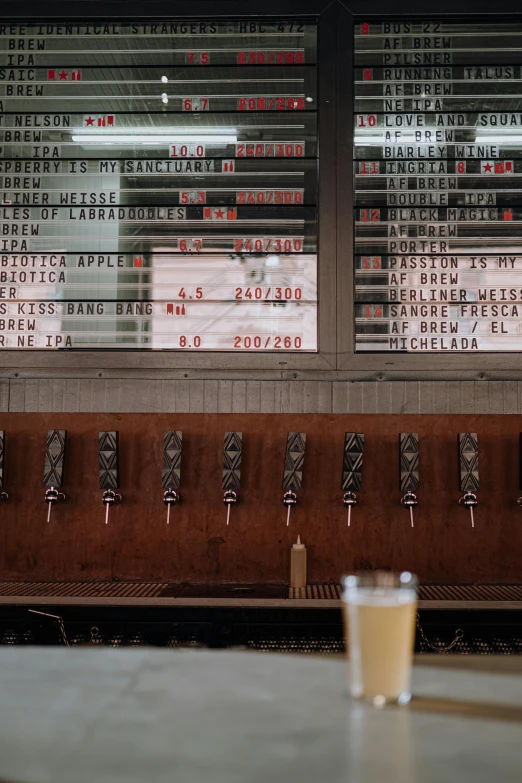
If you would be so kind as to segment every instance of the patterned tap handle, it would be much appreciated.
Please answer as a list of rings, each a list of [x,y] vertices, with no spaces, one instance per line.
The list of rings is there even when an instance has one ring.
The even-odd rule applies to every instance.
[[[117,505],[122,502],[123,498],[120,493],[115,492],[119,485],[119,433],[116,431],[101,431],[99,434],[99,472],[100,488],[104,491],[102,497],[102,502],[106,509],[105,520],[105,524],[108,524],[109,514],[109,510],[111,506]]]
[[[343,504],[348,510],[348,528],[351,524],[351,510],[357,503],[357,497],[355,493],[360,491],[362,482],[362,472],[364,441],[364,434],[358,433],[346,432],[345,434],[341,488],[344,492],[343,499]]]
[[[226,432],[224,438],[223,468],[222,473],[222,487],[224,491],[223,501],[227,508],[227,525],[229,524],[231,507],[237,503],[238,499],[238,493],[241,483],[242,438],[242,432]]]
[[[170,522],[170,511],[171,507],[180,501],[181,497],[178,491],[180,487],[181,477],[181,465],[182,431],[165,431],[164,435],[163,446],[162,487],[164,488],[163,501],[167,508],[167,526]]]
[[[522,432],[518,432],[518,488],[522,490]],[[517,504],[522,507],[522,496],[517,499]]]
[[[302,483],[306,442],[306,434],[298,432],[289,432],[287,436],[287,440],[282,487],[284,491],[283,503],[287,508],[287,526],[289,525],[291,508],[297,504],[297,492],[301,490]]]
[[[57,504],[65,501],[65,494],[57,490],[63,485],[63,479],[67,438],[67,431],[63,430],[50,430],[47,435],[44,468],[44,479],[43,483],[46,490],[44,499],[48,506],[47,522],[50,522],[51,512],[52,507]]]
[[[5,439],[5,432],[0,430],[0,491],[0,502],[8,502],[9,496],[7,492],[3,490],[4,484],[4,461]]]
[[[399,440],[400,464],[400,491],[405,493],[401,499],[401,503],[410,513],[411,527],[414,528],[413,514],[413,510],[418,504],[416,493],[419,487],[419,438],[417,433],[400,433]]]
[[[476,493],[479,488],[478,449],[478,438],[476,433],[458,433],[458,439],[459,461],[459,488],[464,494],[459,500],[459,504],[465,508],[469,509],[471,518],[471,526],[474,527],[474,520],[473,509],[477,506],[478,502]]]

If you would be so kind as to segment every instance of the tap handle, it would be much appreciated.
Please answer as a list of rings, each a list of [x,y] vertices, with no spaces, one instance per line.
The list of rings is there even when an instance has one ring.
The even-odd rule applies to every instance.
[[[399,479],[400,487],[400,491],[410,494],[415,493],[419,488],[419,439],[417,433],[409,432],[411,433],[400,433],[399,438],[400,474]]]
[[[289,432],[287,436],[287,441],[284,468],[282,487],[286,494],[293,494],[300,491],[302,483],[306,440],[306,433],[294,432]]]
[[[242,436],[242,432],[226,432],[224,438],[223,466],[222,475],[222,487],[225,491],[225,497],[228,490],[235,491],[239,490],[241,485]]]
[[[460,491],[473,494],[479,489],[478,450],[478,439],[476,433],[459,433],[458,437],[459,459],[459,483]]]
[[[4,460],[5,438],[5,431],[0,430],[0,488],[4,487]]]
[[[5,437],[5,432],[0,429],[0,490],[4,485],[4,459]],[[9,499],[9,494],[5,491],[0,491],[0,498],[0,502],[7,502]]]
[[[362,468],[364,444],[364,434],[360,433],[345,432],[341,490],[348,494],[352,494],[361,490],[362,476]]]
[[[44,470],[44,487],[53,488],[62,486],[63,482],[63,478],[67,437],[67,431],[63,430],[49,430],[47,435]]]
[[[519,434],[519,489],[522,490],[522,432],[520,433]]]
[[[116,431],[103,431],[99,433],[99,470],[100,488],[103,490],[115,490],[119,485],[119,433]]]
[[[164,431],[163,448],[162,487],[169,491],[178,490],[180,486],[181,470],[182,431]],[[164,493],[164,501],[167,493]]]

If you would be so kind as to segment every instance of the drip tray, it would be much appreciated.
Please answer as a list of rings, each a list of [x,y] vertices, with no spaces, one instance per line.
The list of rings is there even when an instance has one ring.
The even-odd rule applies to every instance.
[[[279,598],[284,599],[288,597],[288,585],[246,584],[186,584],[181,586],[177,585],[168,585],[161,593],[161,597],[204,598],[240,598],[258,599]]]

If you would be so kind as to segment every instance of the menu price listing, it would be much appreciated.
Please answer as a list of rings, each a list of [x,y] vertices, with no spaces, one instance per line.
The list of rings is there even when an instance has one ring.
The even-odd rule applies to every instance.
[[[491,21],[485,24],[402,19],[398,21],[361,22],[355,30],[354,186],[355,190],[355,310],[357,351],[385,352],[522,351],[522,94],[520,66],[515,55],[522,46],[522,24]]]
[[[317,351],[317,167],[316,68],[317,30],[315,21],[211,21],[0,24],[0,350],[32,350]]]

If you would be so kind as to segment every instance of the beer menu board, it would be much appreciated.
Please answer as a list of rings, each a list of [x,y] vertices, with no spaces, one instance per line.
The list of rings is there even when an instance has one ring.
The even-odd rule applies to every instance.
[[[363,352],[522,351],[522,24],[491,21],[480,24],[404,20],[358,23],[355,36],[355,132],[354,136],[356,349]]]
[[[317,351],[317,143],[316,26],[313,21],[255,21],[229,20],[43,23],[0,23],[0,349],[109,349],[199,351]]]

